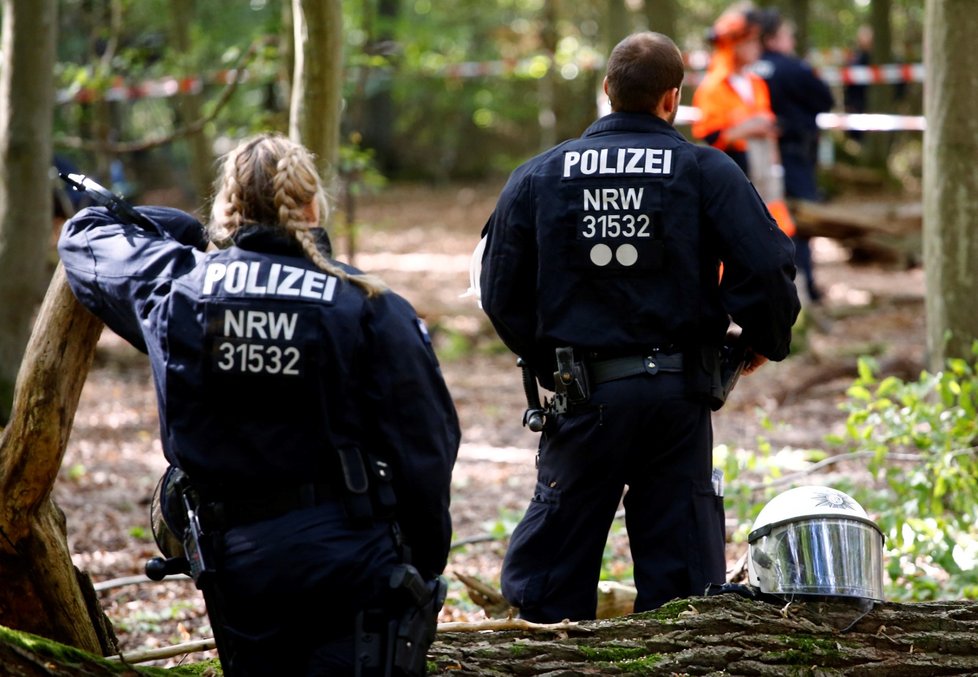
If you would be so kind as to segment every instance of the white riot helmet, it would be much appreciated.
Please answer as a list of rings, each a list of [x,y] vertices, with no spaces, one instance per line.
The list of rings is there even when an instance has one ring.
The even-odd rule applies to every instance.
[[[785,492],[775,497],[761,510],[748,537],[748,576],[750,585],[765,593],[786,597],[800,595],[859,598],[883,602],[883,533],[857,501],[843,492],[825,486],[802,486]]]

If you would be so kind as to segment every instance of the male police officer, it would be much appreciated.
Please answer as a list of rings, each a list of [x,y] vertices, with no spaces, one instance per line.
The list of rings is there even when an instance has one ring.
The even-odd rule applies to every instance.
[[[741,169],[721,151],[692,144],[673,128],[684,72],[681,53],[667,36],[646,31],[626,38],[611,52],[604,86],[614,112],[591,125],[580,139],[570,140],[528,161],[512,174],[483,233],[487,239],[481,274],[481,302],[501,338],[529,367],[543,387],[556,391],[539,448],[537,487],[526,514],[513,535],[502,571],[502,592],[526,619],[542,622],[594,618],[601,558],[610,525],[627,484],[624,504],[638,592],[636,611],[652,609],[674,597],[702,594],[709,583],[725,580],[723,504],[712,482],[711,399],[720,348],[732,319],[749,349],[745,373],[789,353],[790,331],[799,310],[791,241],[779,229]]]

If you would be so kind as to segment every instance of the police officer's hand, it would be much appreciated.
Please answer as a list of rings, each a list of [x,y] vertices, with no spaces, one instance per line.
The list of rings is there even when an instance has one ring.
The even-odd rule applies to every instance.
[[[746,361],[743,369],[742,374],[750,374],[752,373],[761,366],[768,361],[767,357],[758,354],[752,351],[748,351],[746,355]]]

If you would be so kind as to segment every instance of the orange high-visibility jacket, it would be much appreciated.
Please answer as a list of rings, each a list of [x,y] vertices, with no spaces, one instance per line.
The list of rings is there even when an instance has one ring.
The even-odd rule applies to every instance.
[[[749,118],[759,114],[774,119],[770,104],[770,96],[766,81],[752,73],[745,74],[751,84],[754,102],[744,101],[728,80],[728,74],[724,75],[717,71],[710,71],[694,93],[693,104],[700,112],[700,117],[692,126],[692,135],[698,139],[704,139],[714,133],[721,135],[711,144],[723,151],[729,150],[746,151],[746,143],[743,139],[731,143],[725,140],[723,131]]]
[[[711,140],[711,145],[721,150],[746,152],[747,145],[745,140],[727,141],[724,134],[725,130],[755,115],[761,115],[774,119],[770,104],[770,94],[766,83],[762,78],[751,72],[743,73],[751,85],[754,101],[745,101],[729,81],[729,76],[733,72],[732,53],[729,49],[720,49],[714,55],[706,76],[694,93],[693,104],[700,112],[700,117],[692,126],[692,133],[695,138],[704,140],[714,134],[719,135]],[[781,229],[789,236],[795,235],[796,227],[784,201],[780,199],[765,203]]]

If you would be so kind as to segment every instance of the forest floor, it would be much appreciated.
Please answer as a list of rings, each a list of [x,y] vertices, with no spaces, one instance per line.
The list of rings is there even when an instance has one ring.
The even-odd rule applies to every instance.
[[[457,544],[449,558],[450,593],[440,621],[485,619],[483,609],[472,602],[455,574],[473,576],[495,588],[509,531],[522,513],[534,485],[534,457],[538,437],[520,424],[525,401],[514,357],[504,350],[474,299],[461,296],[469,286],[469,258],[501,187],[499,183],[458,186],[391,186],[376,196],[361,199],[356,216],[360,224],[352,252],[348,238],[334,234],[334,248],[341,257],[383,277],[412,303],[429,325],[462,423],[462,444],[454,474],[452,510]],[[81,399],[54,496],[67,515],[69,544],[76,566],[91,576],[125,654],[212,636],[199,592],[185,578],[154,583],[141,578],[145,561],[158,553],[148,526],[148,503],[165,465],[160,446],[154,393],[145,357],[105,329]],[[770,363],[742,381],[726,406],[714,416],[715,443],[731,450],[757,450],[761,438],[784,459],[804,464],[805,450],[826,448],[825,435],[842,430],[846,415],[839,406],[856,374],[856,356],[873,354],[891,374],[914,380],[925,366],[924,281],[922,269],[851,263],[846,251],[829,239],[813,240],[818,280],[826,296],[821,304],[806,311],[808,330],[798,337],[792,355],[782,363]],[[629,567],[627,537],[616,525],[609,541],[607,573],[627,580]],[[162,666],[214,656],[213,651],[150,663]],[[731,543],[727,558],[733,563],[742,551]]]

